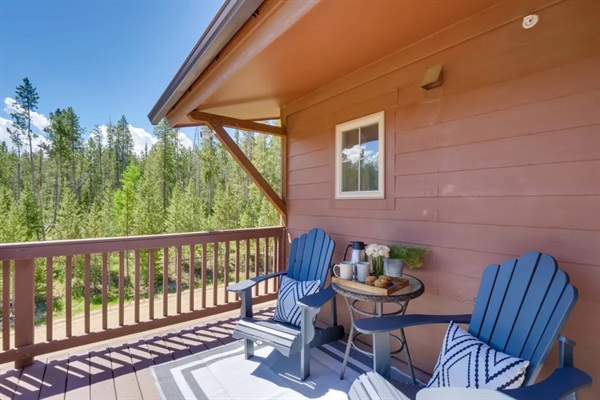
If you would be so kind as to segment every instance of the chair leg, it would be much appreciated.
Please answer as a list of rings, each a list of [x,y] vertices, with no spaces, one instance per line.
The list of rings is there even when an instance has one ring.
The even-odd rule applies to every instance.
[[[310,374],[310,345],[304,344],[302,347],[300,357],[301,358],[300,363],[301,363],[300,368],[300,377],[302,381],[306,380]]]
[[[254,355],[254,344],[251,340],[247,339],[244,339],[244,349],[245,359],[247,360],[253,357]]]
[[[572,340],[563,336],[559,336],[559,367],[574,367],[574,348],[576,343]],[[576,400],[577,396],[576,392],[572,392],[565,397],[564,400]]]
[[[382,376],[386,379],[390,377],[390,342],[389,333],[385,332],[381,333],[373,333],[373,367],[374,371]]]

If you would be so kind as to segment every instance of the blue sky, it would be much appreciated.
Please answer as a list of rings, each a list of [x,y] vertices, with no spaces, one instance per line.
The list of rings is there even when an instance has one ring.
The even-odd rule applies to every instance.
[[[153,128],[146,116],[222,4],[222,0],[78,0],[64,1],[0,0],[0,118],[0,140],[6,140],[4,128],[9,121],[10,98],[14,98],[15,89],[26,76],[37,89],[40,98],[38,110],[40,125],[52,110],[72,106],[80,118],[81,125],[89,132],[96,124],[116,123],[123,114],[131,125],[151,133]]]

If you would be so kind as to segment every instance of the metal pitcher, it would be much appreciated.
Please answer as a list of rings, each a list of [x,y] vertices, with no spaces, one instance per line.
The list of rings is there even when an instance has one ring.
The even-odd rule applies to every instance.
[[[365,250],[366,246],[364,242],[358,241],[351,241],[347,247],[344,254],[344,259],[353,262],[351,263],[356,263],[364,261],[367,261]],[[353,249],[350,254],[350,258],[347,258],[349,249]]]

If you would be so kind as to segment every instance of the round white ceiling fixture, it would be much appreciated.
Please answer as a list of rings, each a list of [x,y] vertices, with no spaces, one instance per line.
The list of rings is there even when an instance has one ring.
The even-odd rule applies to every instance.
[[[524,17],[523,20],[522,25],[524,29],[529,29],[533,27],[537,24],[539,20],[539,16],[536,14],[531,14],[529,15]]]

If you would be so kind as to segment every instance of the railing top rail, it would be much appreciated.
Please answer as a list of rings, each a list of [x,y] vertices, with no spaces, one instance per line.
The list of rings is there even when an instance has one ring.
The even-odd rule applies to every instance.
[[[74,255],[102,253],[107,252],[136,250],[155,249],[165,247],[208,243],[269,237],[279,237],[283,236],[284,227],[271,227],[243,229],[154,235],[66,240],[35,242],[27,242],[0,244],[0,261],[9,260],[37,258]]]

